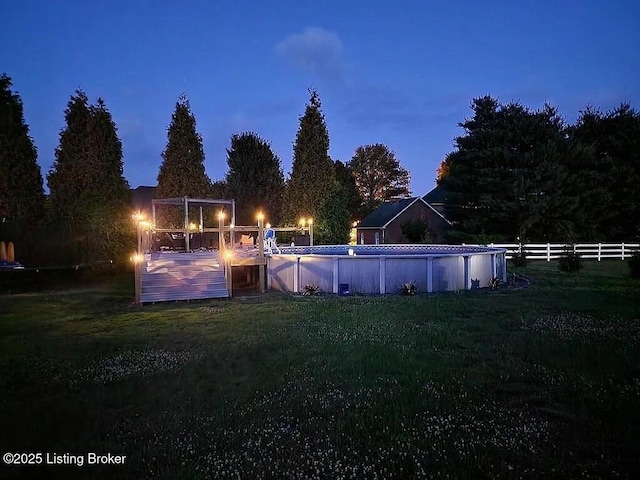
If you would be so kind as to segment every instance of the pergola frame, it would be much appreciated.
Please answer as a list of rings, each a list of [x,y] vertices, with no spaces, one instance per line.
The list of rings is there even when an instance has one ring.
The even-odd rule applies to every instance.
[[[156,205],[163,205],[184,206],[184,229],[160,229],[164,231],[179,231],[184,233],[185,243],[185,251],[189,252],[190,248],[189,241],[189,206],[199,207],[199,231],[203,233],[204,229],[203,206],[220,205],[231,205],[232,212],[231,219],[231,224],[235,226],[235,199],[204,199],[190,198],[186,196],[184,197],[156,199],[152,199],[152,217],[154,228],[156,224]]]

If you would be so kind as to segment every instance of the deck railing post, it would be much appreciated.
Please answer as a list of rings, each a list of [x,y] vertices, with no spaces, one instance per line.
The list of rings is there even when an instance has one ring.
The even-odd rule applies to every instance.
[[[597,256],[599,263],[601,260],[601,254],[602,244],[600,243],[598,243],[598,258]]]
[[[266,262],[264,262],[265,258],[264,251],[264,217],[261,212],[258,217],[258,239],[259,257],[261,260],[259,267],[259,279],[261,293],[265,291],[265,268]]]
[[[135,276],[135,303],[138,304],[140,303],[141,289],[141,262],[137,259],[134,266]]]
[[[625,246],[624,242],[622,242],[621,247],[621,259],[624,260],[625,260]]]
[[[550,262],[551,258],[551,250],[550,243],[547,243],[547,261]]]
[[[184,196],[184,229],[185,249],[186,254],[190,251],[189,230],[188,206],[188,197]]]

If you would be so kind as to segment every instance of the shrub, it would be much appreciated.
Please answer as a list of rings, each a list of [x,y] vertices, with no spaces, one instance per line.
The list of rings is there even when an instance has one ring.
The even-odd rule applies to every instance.
[[[411,243],[419,243],[429,241],[431,236],[427,223],[421,218],[417,218],[409,221],[401,225],[402,235]]]
[[[413,282],[408,282],[403,284],[401,288],[404,295],[415,295],[417,292],[417,286],[415,281],[411,281]]]
[[[630,277],[636,279],[640,279],[640,250],[636,250],[627,262],[630,272]]]
[[[310,284],[304,286],[304,290],[303,295],[309,296],[318,294],[320,291],[320,287],[316,285],[312,285]]]
[[[527,265],[529,261],[526,255],[527,255],[527,251],[519,251],[514,253],[511,260],[512,260],[514,267],[521,268],[526,268]]]
[[[564,253],[560,256],[559,260],[558,265],[559,270],[565,272],[579,272],[583,267],[582,260],[581,256],[570,247],[567,247]]]
[[[499,289],[500,285],[501,285],[502,281],[499,277],[493,277],[490,281],[490,288],[491,290],[495,290]]]

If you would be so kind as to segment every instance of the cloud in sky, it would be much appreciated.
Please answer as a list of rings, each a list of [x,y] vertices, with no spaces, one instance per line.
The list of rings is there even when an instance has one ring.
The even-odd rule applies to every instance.
[[[288,36],[276,45],[275,52],[296,68],[304,72],[316,75],[320,78],[331,79],[338,79],[342,75],[344,67],[343,50],[342,42],[337,34],[317,27],[308,27],[301,33],[295,33]]]

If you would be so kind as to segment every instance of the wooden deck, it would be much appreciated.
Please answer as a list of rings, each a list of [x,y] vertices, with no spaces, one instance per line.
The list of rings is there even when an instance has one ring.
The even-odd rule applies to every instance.
[[[144,260],[136,265],[136,302],[141,303],[150,303],[168,301],[219,298],[227,298],[231,296],[229,279],[225,269],[224,263],[220,258],[219,250],[186,253],[182,252],[156,252],[144,255]],[[232,267],[241,266],[266,265],[266,257],[259,255],[257,249],[234,250],[229,262]]]

